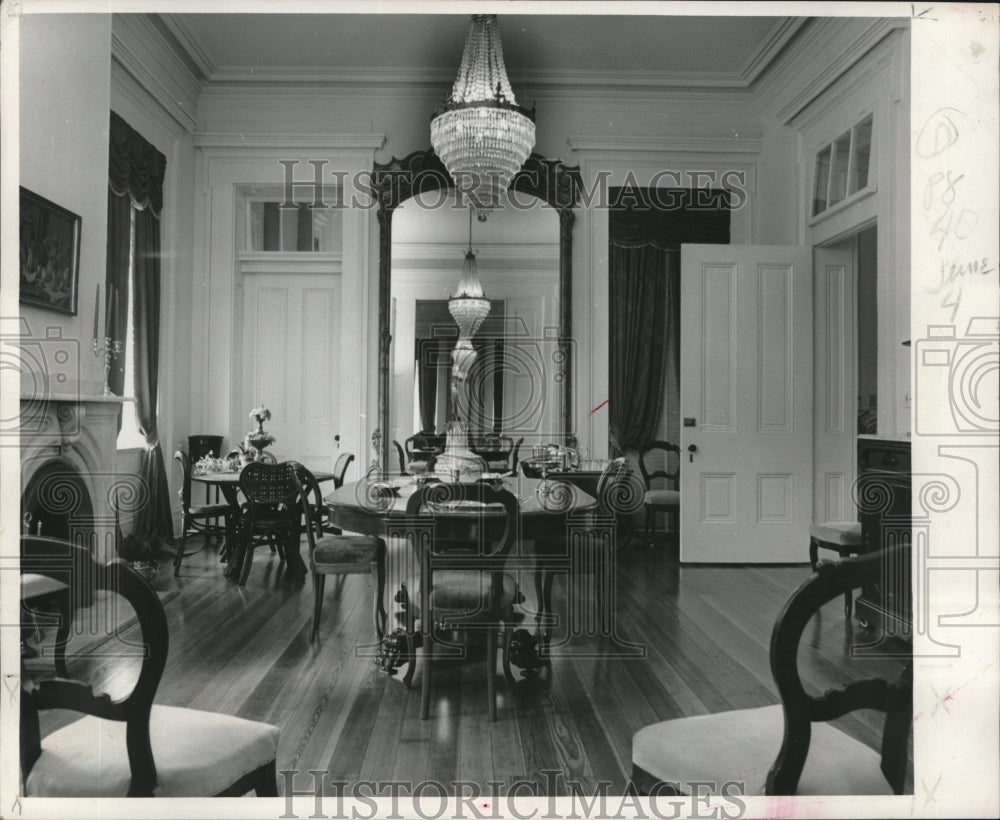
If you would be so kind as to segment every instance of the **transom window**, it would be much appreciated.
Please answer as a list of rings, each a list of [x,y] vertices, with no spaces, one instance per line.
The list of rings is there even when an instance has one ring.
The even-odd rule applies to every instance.
[[[816,217],[834,208],[874,189],[872,177],[871,158],[873,127],[873,118],[870,114],[832,142],[825,144],[815,155],[811,216]]]

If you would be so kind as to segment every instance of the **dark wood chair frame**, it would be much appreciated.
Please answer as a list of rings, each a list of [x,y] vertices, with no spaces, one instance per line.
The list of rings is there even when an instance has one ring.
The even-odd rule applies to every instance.
[[[652,482],[656,480],[665,479],[673,485],[669,488],[679,492],[680,462],[680,450],[679,446],[663,440],[654,440],[643,446],[639,451],[638,460],[645,487],[647,491],[654,489]],[[660,450],[665,453],[666,465],[669,466],[670,453],[677,453],[677,468],[672,471],[665,469],[650,470],[646,464],[646,456]],[[654,518],[657,511],[662,511],[679,516],[679,508],[645,504],[645,534],[648,541],[655,524]],[[679,529],[679,520],[674,522],[675,529]]]
[[[884,567],[900,556],[881,551],[834,562],[819,561],[816,573],[800,585],[783,607],[773,628],[770,645],[770,667],[783,704],[784,730],[782,745],[766,777],[765,795],[795,795],[809,749],[812,723],[830,721],[860,709],[875,709],[886,714],[882,735],[880,769],[896,795],[904,793],[907,768],[907,747],[912,724],[912,664],[906,665],[898,681],[890,682],[884,679],[857,680],[815,698],[806,692],[799,674],[797,652],[806,625],[819,608],[849,590],[879,582],[883,578]],[[643,769],[633,766],[633,781],[643,794],[662,787],[660,782]],[[902,546],[888,552],[898,553],[909,548]]]
[[[337,565],[327,565],[319,569],[313,559],[318,542],[317,533],[323,532],[319,522],[326,519],[327,509],[322,497],[319,483],[311,471],[301,465],[296,465],[294,476],[299,488],[303,519],[307,536],[314,592],[313,620],[310,632],[310,643],[314,642],[317,636],[321,617],[326,575],[371,574],[375,580],[375,590],[373,610],[376,635],[380,641],[385,635],[388,618],[384,603],[384,593],[386,581],[386,547],[383,539],[378,539],[376,559],[372,564],[360,563]]]
[[[238,554],[236,561],[239,585],[245,585],[249,575],[256,546],[265,543],[276,549],[280,558],[293,573],[299,570],[288,551],[297,550],[300,535],[299,504],[299,486],[295,476],[296,464],[292,462],[273,463],[254,462],[244,467],[239,478],[239,489],[246,500],[245,510],[238,523]]]
[[[181,499],[182,503],[182,518],[180,538],[174,559],[174,575],[178,576],[184,556],[194,554],[185,552],[187,538],[191,535],[204,535],[207,541],[211,536],[224,537],[225,550],[231,549],[235,536],[233,516],[234,512],[227,504],[192,506],[192,474],[191,463],[187,453],[182,450],[177,450],[174,455],[174,460],[180,463],[182,471]],[[221,517],[225,523],[221,528],[215,524],[208,524],[209,519],[217,521]]]
[[[76,597],[74,605],[87,605],[94,590],[109,590],[125,598],[135,610],[145,652],[135,686],[127,696],[114,701],[108,694],[97,695],[86,681],[60,678],[30,682],[22,675],[20,757],[22,777],[26,778],[42,751],[39,710],[65,709],[127,724],[126,741],[131,777],[128,797],[152,797],[158,781],[149,728],[149,721],[155,695],[166,664],[169,647],[169,633],[163,606],[152,586],[120,559],[101,566],[82,548],[61,540],[27,535],[21,539],[21,571],[37,573],[66,583]],[[272,761],[245,775],[217,796],[240,796],[252,790],[259,796],[277,796],[276,761]]]
[[[407,466],[407,458],[403,448],[397,440],[393,440],[394,448],[396,452],[400,475],[410,475],[406,468]]]
[[[513,628],[512,611],[501,611],[505,565],[516,539],[518,523],[518,501],[511,492],[481,483],[464,484],[431,484],[420,488],[408,498],[406,521],[393,522],[387,535],[406,539],[415,551],[420,572],[419,641],[422,648],[421,719],[427,719],[429,712],[434,645],[433,628],[435,613],[430,606],[434,571],[453,569],[490,572],[490,584],[483,610],[455,615],[449,610],[449,628],[485,631],[488,707],[491,722],[496,720],[495,674],[497,635],[501,622],[504,627],[502,658],[504,676],[509,681],[513,680],[509,657],[510,641]],[[484,506],[476,522],[477,537],[471,542],[447,542],[434,539],[435,512],[442,512],[439,507],[456,502],[474,502],[484,505],[499,505],[503,507],[503,531],[493,536],[501,518],[498,510],[490,511]],[[403,680],[407,687],[411,686],[416,664],[416,610],[411,604],[406,608],[408,623],[409,665]],[[488,526],[492,518],[495,526]]]

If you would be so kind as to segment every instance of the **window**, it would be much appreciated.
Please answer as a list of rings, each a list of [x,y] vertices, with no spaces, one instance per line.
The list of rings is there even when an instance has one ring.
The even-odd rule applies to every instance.
[[[282,252],[331,252],[339,250],[339,226],[340,212],[330,208],[315,208],[305,202],[284,205],[278,201],[250,201],[249,206],[249,241],[246,248],[251,251]]]
[[[128,280],[127,319],[123,353],[124,357],[124,373],[122,423],[117,440],[117,450],[146,448],[145,436],[140,432],[135,395],[135,339],[134,316],[135,281],[134,276],[135,241],[135,207],[131,211]]]
[[[813,190],[811,216],[816,217],[875,188],[870,177],[873,122],[873,115],[869,115],[832,142],[824,145],[817,151],[814,161]]]

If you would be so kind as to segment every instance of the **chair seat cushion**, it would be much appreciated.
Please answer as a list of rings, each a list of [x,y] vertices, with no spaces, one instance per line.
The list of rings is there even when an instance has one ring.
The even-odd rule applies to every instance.
[[[188,509],[189,515],[200,517],[224,517],[232,512],[232,508],[227,504],[211,505],[191,505]]]
[[[433,583],[431,597],[432,608],[469,612],[481,609],[490,589],[491,577],[489,573],[484,573],[477,570],[441,570],[433,572]],[[503,577],[503,587],[500,609],[505,610],[513,604],[518,591],[517,581],[512,574],[504,572]],[[420,581],[419,577],[412,577],[407,580],[407,589],[411,590],[410,600],[415,609],[419,611],[421,598]]]
[[[21,575],[21,599],[27,599],[68,589],[66,584],[60,581],[41,574],[31,573],[25,573]]]
[[[275,759],[280,730],[275,726],[222,714],[154,704],[150,719],[151,742],[158,780],[155,795],[163,797],[209,797],[222,792],[242,777]],[[126,796],[131,778],[126,748],[126,723],[87,716],[43,738],[42,752],[25,780],[25,794],[33,796],[76,797]]]
[[[488,460],[487,464],[491,472],[507,472],[510,468],[510,464],[508,459],[504,459],[500,460]]]
[[[679,783],[681,792],[691,793],[690,783],[699,782],[723,783],[737,781],[745,784],[747,795],[763,795],[767,775],[780,750],[784,726],[782,706],[777,705],[757,709],[739,710],[672,720],[646,726],[632,737],[632,764],[663,782]],[[828,723],[812,723],[809,750],[797,791],[797,795],[847,795],[892,794],[892,790],[881,773],[879,754]]]
[[[661,507],[679,507],[680,503],[680,492],[676,490],[671,490],[663,489],[661,490],[650,490],[645,493],[644,502],[647,505]]]
[[[361,535],[328,535],[317,540],[312,559],[317,569],[321,571],[324,565],[330,565],[341,566],[353,564],[362,564],[366,566],[377,560],[382,548],[382,543],[378,538]]]
[[[812,524],[810,528],[810,537],[821,542],[846,546],[860,546],[862,542],[861,527],[860,522],[829,522],[821,524]]]

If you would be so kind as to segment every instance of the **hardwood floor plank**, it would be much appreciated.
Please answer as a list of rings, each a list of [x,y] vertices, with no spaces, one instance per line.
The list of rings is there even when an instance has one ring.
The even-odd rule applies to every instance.
[[[644,657],[616,657],[614,639],[585,634],[568,616],[566,576],[556,579],[552,600],[559,617],[551,666],[508,685],[497,666],[498,721],[488,721],[483,661],[436,667],[429,720],[420,720],[420,673],[412,691],[378,670],[364,648],[372,643],[371,579],[363,575],[328,581],[318,641],[308,644],[313,587],[289,582],[275,556],[259,550],[246,588],[225,579],[213,547],[185,559],[179,579],[163,570],[155,581],[157,591],[173,597],[165,603],[172,647],[156,702],[215,710],[271,722],[281,730],[277,768],[298,770],[295,789],[312,789],[311,769],[326,770],[328,795],[333,781],[437,780],[451,790],[453,780],[474,781],[488,794],[487,781],[533,780],[541,790],[592,792],[603,781],[611,781],[610,794],[621,793],[631,770],[631,736],[640,726],[674,717],[777,703],[768,656],[771,627],[784,602],[808,574],[807,567],[680,566],[673,546],[657,543],[656,547],[623,548],[615,556],[614,635],[644,648]],[[851,649],[873,638],[844,617],[840,599],[825,606],[805,631],[798,662],[804,685],[819,693],[849,676],[897,678],[900,659],[851,657]],[[872,747],[880,740],[881,715],[864,711],[841,720],[842,729]],[[135,666],[106,656],[86,662],[96,676],[109,686],[123,687]],[[534,579],[523,573],[525,628],[534,629]],[[572,600],[591,612],[592,591]],[[54,725],[47,715],[42,731]]]

